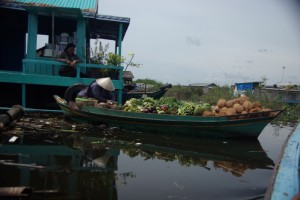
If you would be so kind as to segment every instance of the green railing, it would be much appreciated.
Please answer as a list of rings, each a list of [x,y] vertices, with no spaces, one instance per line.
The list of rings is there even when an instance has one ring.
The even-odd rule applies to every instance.
[[[118,75],[112,78],[113,84],[117,91],[117,95],[118,103],[121,104],[122,102],[122,89],[124,88],[123,79],[123,66],[111,66],[98,64],[94,64],[78,63],[76,66],[76,77],[67,77],[59,75],[59,70],[61,66],[64,66],[64,64],[55,60],[41,59],[23,59],[23,69],[22,76],[28,76],[28,79],[24,78],[24,83],[49,85],[60,86],[69,86],[76,83],[81,83],[87,85],[96,79],[102,77],[89,77],[87,72],[90,70],[96,70],[94,69],[104,70],[109,69],[107,70],[113,71]]]
[[[27,74],[31,74],[48,75],[58,76],[59,69],[60,67],[66,65],[61,62],[56,61],[52,60],[36,59],[23,59],[23,73]],[[77,71],[77,78],[80,78],[80,73],[84,73],[84,74],[88,75],[87,73],[89,69],[95,69],[95,68],[104,70],[107,69],[114,70],[118,72],[119,76],[118,75],[119,80],[121,80],[123,75],[123,67],[119,66],[113,66],[97,64],[92,64],[80,63],[76,65]]]

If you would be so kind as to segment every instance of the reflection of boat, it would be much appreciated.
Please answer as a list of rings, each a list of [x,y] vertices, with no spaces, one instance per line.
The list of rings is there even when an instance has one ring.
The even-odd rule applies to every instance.
[[[275,167],[274,170],[271,182],[267,191],[265,199],[268,200],[275,200],[279,199],[282,200],[286,200],[295,199],[296,200],[300,198],[300,191],[299,187],[300,183],[299,175],[299,171],[300,163],[299,165],[300,157],[300,150],[299,146],[300,140],[300,126],[298,125],[296,129],[292,131],[291,134],[283,145],[279,160],[278,167]],[[297,198],[292,198],[297,195]]]
[[[117,192],[114,188],[115,182],[115,170],[117,170],[117,159],[119,154],[119,150],[113,149],[86,149],[85,151],[72,148],[73,144],[69,142],[70,147],[56,144],[52,141],[47,140],[35,139],[34,136],[25,136],[20,138],[13,144],[8,143],[9,138],[1,137],[0,154],[0,165],[1,175],[0,192],[0,199],[9,195],[9,199],[22,199],[29,196],[35,199],[42,199],[51,197],[55,198],[68,199],[74,195],[74,199],[95,199],[97,195],[101,192],[101,196],[105,199],[117,199]]]
[[[130,132],[130,134],[122,133],[114,133],[112,138],[102,138],[96,137],[94,138],[90,137],[89,140],[100,146],[100,148],[109,147],[120,149],[124,152],[133,157],[138,155],[147,159],[161,159],[169,161],[173,161],[178,160],[181,165],[188,166],[195,165],[207,168],[209,161],[213,162],[214,167],[226,170],[236,176],[242,176],[247,169],[272,169],[274,164],[272,160],[268,157],[266,153],[262,148],[258,140],[250,141],[226,140],[218,140],[206,138],[195,138],[178,136],[158,135],[154,138],[152,134],[145,134],[141,135],[138,133]]]
[[[147,113],[129,112],[111,109],[98,108],[91,106],[83,106],[79,109],[74,109],[68,105],[66,101],[58,96],[54,96],[58,104],[66,116],[76,121],[83,122],[104,123],[110,126],[115,126],[131,130],[141,131],[145,132],[166,133],[192,135],[206,137],[235,138],[257,138],[266,125],[282,112],[281,110],[271,111],[267,112],[253,113],[232,116],[216,117],[186,116]]]
[[[99,199],[99,197],[106,199],[118,199],[118,192],[116,188],[118,179],[124,181],[134,178],[136,172],[134,167],[128,171],[123,170],[129,170],[128,159],[118,159],[120,149],[122,152],[121,156],[127,155],[131,157],[141,157],[153,163],[157,163],[158,160],[174,161],[176,167],[178,163],[185,168],[190,166],[194,166],[205,170],[216,169],[221,169],[235,176],[242,176],[246,170],[265,169],[270,169],[273,165],[272,160],[267,157],[260,144],[257,140],[251,141],[220,140],[184,137],[164,135],[159,135],[155,137],[151,134],[143,134],[119,131],[107,132],[108,134],[99,134],[99,130],[95,127],[91,127],[89,131],[82,135],[66,133],[55,133],[33,134],[25,135],[11,144],[7,144],[9,138],[3,135],[1,136],[0,155],[0,160],[1,180],[0,187],[18,187],[22,186],[33,189],[33,195],[34,199],[40,199],[50,197],[46,199]],[[11,165],[4,165],[4,162],[8,163]],[[119,163],[120,169],[116,170]],[[66,143],[68,146],[61,145]],[[126,166],[124,169],[124,162]]]

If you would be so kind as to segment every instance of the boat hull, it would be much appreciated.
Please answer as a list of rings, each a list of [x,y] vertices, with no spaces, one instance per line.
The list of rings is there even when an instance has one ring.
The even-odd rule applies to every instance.
[[[269,186],[265,196],[265,200],[289,200],[291,199],[296,200],[300,198],[300,191],[299,187],[300,183],[299,173],[300,163],[300,147],[299,149],[300,141],[300,125],[298,124],[291,132],[282,146],[282,147],[278,161],[274,169],[272,178]]]
[[[225,117],[211,117],[189,116],[166,115],[160,114],[143,113],[133,112],[128,112],[117,110],[97,108],[87,106],[80,109],[74,109],[67,104],[57,101],[64,114],[69,118],[78,122],[98,123],[105,124],[111,127],[118,127],[130,130],[155,134],[162,134],[191,135],[205,137],[230,138],[257,138],[268,123],[273,120],[277,116],[269,117],[260,117],[245,119],[240,119]]]

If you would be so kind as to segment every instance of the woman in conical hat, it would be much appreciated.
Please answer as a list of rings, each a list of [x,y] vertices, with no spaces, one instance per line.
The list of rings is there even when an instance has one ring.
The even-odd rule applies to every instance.
[[[104,78],[100,78],[95,80],[97,81],[93,81],[90,85],[79,92],[77,96],[80,97],[84,97],[97,99],[100,102],[115,101],[116,99],[116,98],[113,92],[115,89],[111,79],[109,78],[111,77],[108,77]]]
[[[96,79],[96,83],[101,87],[106,90],[111,91],[111,92],[115,90],[114,86],[111,79],[109,78],[111,77],[105,77],[107,78],[102,78]]]

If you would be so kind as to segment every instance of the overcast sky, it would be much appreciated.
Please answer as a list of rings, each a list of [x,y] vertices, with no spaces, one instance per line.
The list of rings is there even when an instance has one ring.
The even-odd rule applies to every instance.
[[[142,78],[148,78],[167,83],[180,84],[185,85],[195,83],[204,83],[230,84],[238,82],[261,81],[263,77],[267,79],[267,84],[281,84],[285,83],[300,84],[300,2],[295,0],[150,0],[99,0],[99,14],[127,17],[131,19],[130,24],[124,39],[122,53],[125,58],[130,51],[135,54],[134,62],[144,64],[139,68],[128,68],[135,74],[135,79]]]

